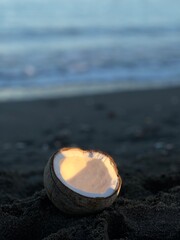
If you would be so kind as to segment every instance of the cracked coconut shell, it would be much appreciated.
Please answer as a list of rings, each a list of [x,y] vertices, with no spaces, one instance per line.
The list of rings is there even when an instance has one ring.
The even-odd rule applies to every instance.
[[[66,213],[71,214],[76,214],[81,215],[98,212],[110,206],[114,202],[118,195],[121,187],[122,181],[120,175],[119,177],[117,166],[111,157],[105,153],[99,151],[89,150],[82,150],[78,148],[63,148],[52,155],[47,164],[44,171],[44,185],[49,198],[57,208]]]

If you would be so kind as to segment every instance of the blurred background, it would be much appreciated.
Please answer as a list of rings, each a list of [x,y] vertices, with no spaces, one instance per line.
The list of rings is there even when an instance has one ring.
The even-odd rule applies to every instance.
[[[23,98],[33,98],[51,95],[63,96],[91,92],[112,91],[116,89],[142,88],[176,85],[180,84],[180,0],[105,0],[101,1],[93,0],[23,0],[0,0],[0,100]]]

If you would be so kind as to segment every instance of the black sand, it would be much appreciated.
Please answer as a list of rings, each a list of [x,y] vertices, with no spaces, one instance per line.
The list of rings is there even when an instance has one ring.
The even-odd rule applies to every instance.
[[[42,239],[46,240],[69,239],[95,240],[100,239],[126,239],[130,240],[143,239],[180,239],[180,100],[180,88],[174,89],[119,93],[94,96],[24,102],[0,103],[0,240],[15,240]],[[42,179],[44,166],[51,154],[59,148],[66,146],[76,146],[86,149],[99,149],[105,151],[114,157],[123,180],[122,190],[116,202],[109,208],[100,213],[94,215],[83,217],[67,216],[54,207],[47,197],[43,185]]]

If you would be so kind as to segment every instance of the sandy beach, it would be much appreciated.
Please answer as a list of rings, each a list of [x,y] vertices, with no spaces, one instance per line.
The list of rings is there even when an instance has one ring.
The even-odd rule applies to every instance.
[[[69,240],[73,239],[82,240],[118,239],[125,240],[180,239],[180,100],[180,87],[158,90],[149,90],[64,98],[18,102],[8,102],[0,103],[0,240],[28,239],[39,240]],[[118,168],[123,180],[123,185],[119,197],[111,207],[97,214],[80,217],[63,214],[51,203],[45,192],[43,184],[43,170],[50,156],[61,147],[75,146],[85,149],[98,149],[106,152],[112,156],[117,164]]]

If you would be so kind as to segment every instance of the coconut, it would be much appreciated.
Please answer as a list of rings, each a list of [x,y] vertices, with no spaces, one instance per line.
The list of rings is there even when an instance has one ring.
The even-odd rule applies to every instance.
[[[118,195],[121,187],[122,181],[120,175],[119,177],[117,166],[111,157],[105,153],[98,151],[91,150],[85,151],[78,148],[63,148],[52,155],[47,164],[44,171],[44,185],[49,198],[57,208],[66,213],[71,214],[85,214],[97,212],[109,206],[114,202]]]

